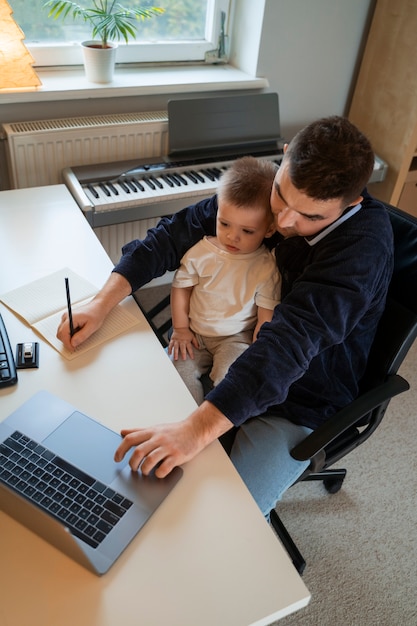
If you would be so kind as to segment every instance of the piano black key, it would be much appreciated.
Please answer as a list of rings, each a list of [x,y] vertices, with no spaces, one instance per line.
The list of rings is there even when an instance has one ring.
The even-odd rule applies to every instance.
[[[210,168],[210,171],[216,179],[219,179],[222,173],[222,171],[218,168]]]
[[[198,181],[203,182],[204,182],[204,177],[198,172],[194,170],[193,169],[190,173],[196,177]]]
[[[184,185],[188,185],[188,181],[180,174],[176,172],[173,175],[175,179],[179,182],[180,186]]]
[[[174,176],[179,180],[181,184],[186,185],[188,185],[188,181],[182,175],[178,173],[175,173]]]
[[[173,188],[174,184],[171,180],[167,174],[162,174],[161,177],[171,188],[172,186]]]
[[[131,182],[141,191],[145,191],[145,190],[144,186],[140,183],[138,179],[134,178],[135,179],[131,179]]]
[[[204,169],[200,171],[210,180],[215,182],[216,178],[211,172],[209,169]]]
[[[99,185],[99,186],[105,194],[106,196],[110,197],[110,192],[104,183],[100,182]]]
[[[97,192],[94,188],[92,184],[87,184],[87,187],[94,197],[98,199],[99,198],[99,194]]]
[[[167,174],[167,175],[172,182],[177,186],[181,186],[181,183],[174,174],[170,173],[171,174]]]
[[[128,185],[132,192],[136,193],[138,192],[138,185],[136,184],[131,180],[127,180],[126,179],[125,184]]]
[[[111,191],[114,195],[119,195],[119,192],[117,188],[110,182],[105,183],[107,184]]]
[[[118,183],[121,187],[126,193],[130,193],[131,189],[128,182],[120,181]],[[135,188],[134,190],[136,191]]]
[[[161,189],[163,188],[163,186],[161,182],[157,179],[152,176],[149,177],[155,185]]]
[[[198,184],[198,178],[192,173],[194,172],[185,172],[185,174],[194,184]]]
[[[155,186],[153,182],[147,177],[143,177],[142,181],[143,180],[152,190],[155,190]]]

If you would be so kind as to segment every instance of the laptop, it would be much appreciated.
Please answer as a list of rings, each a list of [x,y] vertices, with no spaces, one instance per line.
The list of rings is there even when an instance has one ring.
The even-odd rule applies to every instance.
[[[176,468],[165,479],[159,479],[153,475],[145,476],[130,469],[127,455],[121,463],[114,462],[113,455],[121,440],[121,436],[79,411],[70,404],[46,391],[39,391],[0,424],[0,508],[12,517],[93,573],[101,575],[107,571],[172,490],[182,475],[182,468]]]

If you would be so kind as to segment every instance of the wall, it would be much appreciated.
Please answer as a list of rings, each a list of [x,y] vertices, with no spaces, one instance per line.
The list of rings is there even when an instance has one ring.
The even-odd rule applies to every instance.
[[[266,0],[260,51],[256,71],[258,76],[266,76],[270,83],[270,88],[279,94],[282,133],[285,138],[291,138],[301,127],[319,117],[334,114],[342,115],[347,114],[351,94],[362,54],[374,7],[375,0]]]

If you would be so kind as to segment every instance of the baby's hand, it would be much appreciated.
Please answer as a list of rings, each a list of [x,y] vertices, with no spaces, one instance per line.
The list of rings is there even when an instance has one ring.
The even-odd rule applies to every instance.
[[[168,348],[168,354],[173,356],[174,361],[179,359],[179,354],[184,361],[187,357],[187,354],[192,360],[194,357],[193,346],[197,348],[198,346],[198,342],[192,330],[188,327],[184,328],[174,328],[171,337]]]

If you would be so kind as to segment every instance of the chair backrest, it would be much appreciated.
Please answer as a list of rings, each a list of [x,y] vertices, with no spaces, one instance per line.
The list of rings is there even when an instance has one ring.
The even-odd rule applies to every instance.
[[[360,395],[370,391],[397,373],[400,366],[417,336],[417,219],[393,206],[385,204],[391,220],[394,236],[394,268],[384,312],[378,326],[369,357],[366,371],[362,381]],[[360,445],[374,432],[382,420],[391,398],[378,404],[370,413],[363,416],[358,415],[356,426],[350,428],[326,446],[323,455],[319,455],[312,463],[312,467],[324,469],[331,466],[346,454]],[[404,385],[403,391],[408,387]]]
[[[396,300],[405,307],[417,314],[417,218],[389,204],[385,204],[390,217],[394,235],[394,271],[390,286],[390,294],[392,298]]]
[[[368,361],[367,371],[363,383],[363,388],[382,381],[388,376],[397,372],[416,337],[417,327],[417,219],[393,206],[386,204],[391,221],[394,237],[394,268],[384,312],[381,318]]]

